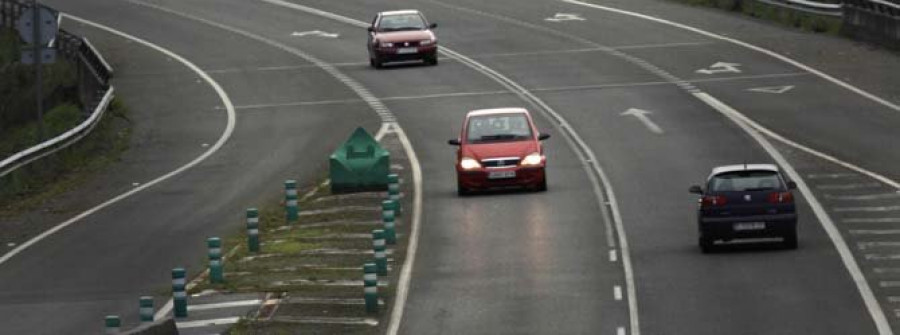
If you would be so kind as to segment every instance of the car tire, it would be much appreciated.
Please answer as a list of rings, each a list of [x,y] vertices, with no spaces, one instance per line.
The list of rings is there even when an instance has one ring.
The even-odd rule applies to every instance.
[[[458,183],[457,188],[457,194],[462,197],[471,195],[472,191],[471,191],[463,186],[463,185]]]
[[[546,192],[548,188],[547,186],[547,182],[546,175],[543,180],[536,186],[535,190],[538,192]]]
[[[786,249],[791,249],[789,250],[797,249],[798,247],[798,237],[796,231],[795,231],[788,234],[783,237],[783,244]]]
[[[377,55],[371,58],[370,59],[370,64],[373,68],[378,69],[382,69],[384,65],[383,66],[383,62]]]
[[[425,56],[424,61],[427,65],[434,66],[438,65],[438,59],[437,54],[435,54],[431,55]]]
[[[701,250],[702,253],[707,254],[713,252],[714,242],[713,240],[714,239],[702,236],[699,239],[699,246]]]

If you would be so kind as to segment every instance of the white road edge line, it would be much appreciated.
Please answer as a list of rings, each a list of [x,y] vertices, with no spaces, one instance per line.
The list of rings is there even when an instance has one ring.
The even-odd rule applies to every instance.
[[[176,324],[178,328],[195,328],[212,326],[221,325],[233,324],[239,322],[240,317],[228,317],[230,318],[225,318],[202,320],[191,321],[177,322]]]
[[[516,94],[542,112],[549,120],[558,122],[554,125],[564,134],[567,142],[578,156],[588,156],[581,157],[585,169],[594,186],[594,191],[598,199],[598,204],[605,217],[608,206],[618,235],[613,233],[609,220],[603,219],[607,229],[607,242],[610,247],[615,247],[615,239],[612,235],[617,235],[620,248],[628,300],[630,323],[632,335],[639,335],[639,316],[637,310],[636,288],[634,282],[634,274],[624,227],[616,198],[609,179],[605,172],[599,165],[595,155],[588,145],[581,139],[566,120],[540,99],[525,88],[499,73],[472,59],[443,46],[440,51],[444,54],[483,74],[492,79]],[[293,9],[320,16],[362,28],[369,26],[365,22],[317,9],[281,0],[258,0],[270,4]],[[394,335],[398,333],[406,298],[407,291],[405,287],[398,287],[398,298],[393,310],[388,329],[387,334]],[[411,257],[415,253],[407,252],[407,262]],[[412,270],[404,266],[403,273]],[[403,282],[403,275],[401,274],[401,286]],[[410,249],[414,246],[411,241]]]
[[[253,299],[251,300],[232,301],[217,303],[203,304],[189,305],[187,309],[189,311],[198,311],[203,310],[218,309],[238,307],[242,307],[260,305],[264,302],[260,299]]]
[[[865,304],[880,334],[884,335],[893,334],[887,319],[864,275],[845,240],[836,226],[821,204],[816,198],[802,177],[771,143],[755,129],[744,120],[743,115],[724,103],[704,92],[693,93],[699,99],[724,115],[740,127],[763,147],[766,152],[782,167],[791,180],[796,182],[799,189],[806,199],[827,234],[832,241],[852,279],[856,285]]]
[[[103,25],[70,14],[60,13],[66,18],[107,32],[138,43],[155,50],[171,58],[177,60],[196,73],[213,88],[225,106],[227,115],[227,124],[222,134],[215,144],[202,154],[193,160],[177,169],[119,195],[43,232],[0,257],[0,266],[4,263],[33,245],[67,227],[78,222],[87,217],[135,194],[182,173],[187,170],[199,164],[219,150],[231,138],[236,122],[236,116],[234,107],[228,95],[214,79],[193,63],[175,53],[155,44]]]

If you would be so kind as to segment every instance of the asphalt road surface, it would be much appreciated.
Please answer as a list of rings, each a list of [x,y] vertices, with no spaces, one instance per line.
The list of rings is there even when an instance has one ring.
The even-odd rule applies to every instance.
[[[342,83],[310,63],[274,45],[290,46],[334,65],[367,88],[390,108],[406,131],[423,165],[424,203],[420,244],[399,333],[407,334],[879,334],[898,326],[894,311],[899,243],[893,242],[900,201],[889,181],[899,179],[900,153],[888,144],[900,143],[898,111],[782,60],[714,37],[599,8],[553,0],[291,0],[322,12],[314,13],[260,0],[166,0],[146,1],[81,0],[47,2],[54,7],[155,43],[188,59],[218,82],[236,107],[236,129],[226,144],[206,160],[173,178],[99,211],[0,264],[0,332],[14,334],[96,333],[103,315],[133,310],[136,296],[160,292],[172,266],[201,264],[203,238],[239,226],[240,213],[291,173],[312,182],[325,161],[313,164],[357,124],[377,130],[378,116]],[[688,186],[701,183],[713,166],[746,162],[777,162],[758,140],[701,97],[705,93],[814,154],[765,136],[797,171],[813,198],[799,196],[800,249],[782,250],[775,246],[730,246],[718,254],[702,255],[696,244],[695,197],[687,193]],[[180,167],[223,133],[228,116],[214,91],[192,71],[160,53],[93,27],[72,27],[112,53],[124,99],[162,104],[153,126],[168,133],[153,144],[172,147],[172,154],[146,158],[163,166]],[[548,133],[549,189],[546,193],[510,192],[460,198],[455,195],[454,150],[445,141],[455,136],[467,110],[511,106],[529,107]],[[323,12],[365,22],[380,10],[418,8],[437,24],[440,44],[506,77],[506,84],[448,53],[437,67],[403,66],[374,71],[365,60],[365,30]],[[782,29],[747,19],[679,6],[672,16],[690,14],[770,29]],[[316,30],[340,35],[336,38],[291,33]],[[628,110],[643,110],[657,129],[632,114]],[[826,154],[857,169],[822,160]],[[656,0],[633,1],[636,11]],[[617,1],[592,0],[597,4],[624,5]],[[553,112],[568,121],[562,128]],[[888,183],[870,178],[880,174]],[[174,85],[184,89],[166,93]]]

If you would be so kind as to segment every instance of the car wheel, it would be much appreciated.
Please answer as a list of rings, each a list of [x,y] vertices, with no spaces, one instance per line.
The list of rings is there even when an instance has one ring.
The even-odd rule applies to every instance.
[[[798,247],[798,237],[796,231],[795,231],[788,234],[783,237],[783,244],[786,249],[797,249]]]
[[[383,67],[383,61],[376,55],[370,59],[370,64],[373,68],[378,69],[382,69]]]
[[[699,245],[702,253],[706,254],[712,252],[714,245],[713,240],[714,239],[702,236],[699,239]]]

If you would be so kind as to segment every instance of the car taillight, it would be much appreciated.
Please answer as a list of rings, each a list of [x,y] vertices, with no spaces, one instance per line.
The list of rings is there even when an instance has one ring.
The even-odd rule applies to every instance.
[[[701,206],[703,207],[716,206],[721,206],[726,204],[728,199],[724,196],[703,196],[701,200]]]
[[[792,203],[793,201],[793,196],[791,192],[772,192],[771,194],[770,192],[768,199],[770,203]]]

